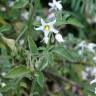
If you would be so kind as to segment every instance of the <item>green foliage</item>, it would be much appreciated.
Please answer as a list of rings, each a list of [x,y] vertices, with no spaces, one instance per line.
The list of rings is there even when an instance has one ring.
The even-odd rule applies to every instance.
[[[93,59],[96,55],[96,51],[95,46],[93,52],[91,48],[85,48],[89,44],[96,44],[91,42],[96,42],[96,7],[95,9],[96,1],[94,0],[60,0],[63,7],[62,11],[53,10],[54,16],[50,16],[51,13],[48,8],[44,8],[43,4],[41,4],[41,0],[15,0],[11,2],[8,0],[0,0],[0,96],[4,95],[5,96],[95,96],[95,92],[96,84],[90,85],[90,81],[95,77],[95,73],[96,69],[94,69],[96,65]],[[48,32],[50,26],[44,26],[47,24],[52,24],[56,19],[56,23],[50,27],[59,31],[59,33],[49,32],[48,36],[48,40],[47,45],[44,41]],[[84,47],[77,48],[81,41],[86,41]],[[41,21],[41,16],[45,22],[48,22],[44,25]],[[40,26],[45,27],[41,30],[36,30]],[[82,72],[87,73],[84,75],[85,77],[82,76]],[[61,42],[62,40],[63,38],[64,42]]]
[[[27,67],[26,69],[26,66],[21,65],[19,66],[15,68],[14,68],[8,72],[6,77],[9,78],[18,78],[24,76],[29,73],[30,73],[30,71]]]

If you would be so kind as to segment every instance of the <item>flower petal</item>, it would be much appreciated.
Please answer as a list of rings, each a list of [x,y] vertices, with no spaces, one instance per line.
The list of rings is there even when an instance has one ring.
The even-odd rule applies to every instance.
[[[48,37],[49,33],[49,31],[44,31],[44,36],[47,37]]]
[[[41,24],[44,26],[46,24],[44,20],[41,18]]]
[[[55,35],[56,40],[59,42],[64,42],[62,35],[58,33],[58,34]]]
[[[51,26],[55,24],[56,22],[56,18],[51,22],[47,24],[50,26]]]
[[[49,38],[48,37],[44,37],[43,39],[46,44],[48,43]]]
[[[95,79],[91,81],[90,80],[90,84],[96,83],[96,79]]]
[[[59,31],[54,28],[52,27],[54,26],[51,26],[50,31],[54,33],[58,33]]]
[[[56,3],[57,8],[60,10],[62,10],[62,5],[60,3]]]
[[[48,21],[54,21],[55,19],[55,23],[56,22],[55,18],[56,20],[55,13],[50,13],[52,14],[49,14],[48,18],[47,16]]]
[[[53,4],[57,3],[57,1],[55,0],[53,0]]]
[[[51,4],[49,1],[48,5],[51,7],[53,7],[54,6],[52,2]]]
[[[41,27],[35,28],[35,30],[43,30],[43,26],[39,26]]]
[[[61,3],[61,1],[58,1],[58,3]]]

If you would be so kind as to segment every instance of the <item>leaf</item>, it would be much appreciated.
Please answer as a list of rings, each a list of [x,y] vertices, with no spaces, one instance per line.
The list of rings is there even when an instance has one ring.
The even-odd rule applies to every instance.
[[[19,8],[23,8],[28,4],[28,0],[18,0],[20,1],[16,1],[13,7],[13,8],[18,9]]]
[[[38,53],[37,47],[33,39],[31,37],[31,48],[33,53]]]
[[[3,32],[10,31],[11,30],[11,26],[8,24],[6,24],[0,27],[0,33]]]
[[[30,71],[26,66],[22,65],[19,66],[14,68],[10,70],[6,76],[8,78],[17,78],[25,75],[29,73],[30,73]]]
[[[78,60],[79,58],[79,57],[75,52],[70,50],[63,47],[59,47],[55,49],[54,48],[53,53],[55,53],[61,56],[65,59],[69,61],[73,61],[73,62]]]
[[[84,27],[81,22],[77,19],[73,17],[69,17],[66,21],[68,25],[69,24],[79,27]]]
[[[43,88],[44,84],[44,76],[42,72],[37,72],[36,75],[36,80],[39,85],[39,86]]]
[[[82,27],[80,28],[85,27],[83,25],[77,18],[73,17],[74,16],[70,13],[66,12],[65,14],[61,13],[58,12],[56,15],[56,20],[57,20],[56,24],[59,25],[66,24],[70,24],[78,27]],[[62,15],[63,15],[63,16],[62,17]]]
[[[46,56],[43,56],[40,58],[39,59],[36,63],[35,65],[36,69],[41,71],[42,70],[46,68],[48,64],[48,62]]]

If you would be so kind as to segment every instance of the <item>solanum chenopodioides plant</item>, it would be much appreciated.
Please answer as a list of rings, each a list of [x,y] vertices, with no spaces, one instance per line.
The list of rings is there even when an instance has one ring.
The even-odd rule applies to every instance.
[[[7,75],[7,71],[5,76],[3,73],[4,77],[2,75],[1,85],[2,89],[5,88],[11,89],[6,91],[8,96],[10,96],[10,94],[20,96],[22,94],[26,93],[29,96],[37,94],[39,94],[43,96],[44,95],[47,94],[47,92],[45,92],[45,90],[47,90],[48,88],[46,88],[46,83],[48,79],[47,77],[47,75],[52,75],[52,80],[54,79],[54,77],[57,78],[57,80],[56,79],[54,81],[57,81],[59,83],[58,81],[60,80],[60,87],[62,86],[62,88],[59,88],[59,89],[62,89],[64,87],[64,91],[66,91],[66,90],[70,92],[72,91],[72,95],[73,93],[76,94],[72,91],[76,85],[76,92],[78,91],[79,92],[79,88],[77,88],[79,85],[65,78],[63,78],[65,76],[66,77],[66,74],[67,76],[70,77],[69,79],[75,80],[77,82],[79,81],[76,76],[74,76],[73,72],[75,68],[72,67],[78,64],[78,63],[84,60],[87,61],[87,59],[86,58],[88,57],[88,61],[89,59],[93,58],[93,60],[96,62],[95,52],[94,48],[96,45],[92,43],[81,42],[80,44],[75,43],[78,41],[78,39],[75,40],[74,36],[73,37],[71,35],[68,37],[67,40],[65,36],[63,37],[63,34],[61,34],[61,28],[65,28],[66,31],[65,24],[73,24],[74,26],[78,27],[77,29],[78,29],[82,27],[82,24],[77,22],[75,18],[73,19],[72,16],[70,15],[71,13],[64,12],[62,4],[63,2],[60,1],[60,0],[51,0],[48,4],[50,8],[48,9],[48,14],[45,19],[45,15],[43,13],[42,10],[44,10],[41,7],[39,8],[38,5],[40,4],[39,0],[16,0],[14,4],[14,1],[10,3],[9,9],[11,9],[12,8],[19,11],[18,13],[20,13],[18,17],[20,17],[21,19],[19,23],[16,23],[16,25],[19,25],[20,22],[20,25],[24,26],[22,28],[19,28],[20,30],[18,32],[16,31],[17,35],[19,36],[14,38],[16,38],[16,42],[15,40],[9,39],[4,37],[4,38],[1,38],[5,43],[9,49],[11,49],[11,51],[8,50],[8,55],[9,57],[7,58],[10,62],[13,65],[9,68],[8,72],[9,71]],[[11,80],[8,79],[8,81],[3,82],[4,77],[10,78]],[[42,95],[43,92],[41,91],[44,88],[45,94]],[[86,51],[89,51],[88,56],[86,56]],[[40,13],[39,16],[38,16],[39,18],[34,18],[37,17],[37,13]],[[67,87],[66,82],[63,81],[67,81],[69,83]],[[10,53],[14,52],[15,53],[10,55]],[[39,34],[39,36],[37,36],[37,34],[34,33],[38,33]],[[50,93],[51,94],[52,92],[49,92],[49,90],[48,90],[48,93]],[[40,38],[40,41],[38,40],[38,37]],[[39,41],[40,44],[37,43],[37,41]],[[4,90],[0,92],[4,93]],[[64,93],[60,90],[60,93]],[[43,43],[41,42],[40,41],[45,41]],[[91,58],[89,58],[88,56],[90,55]],[[21,21],[23,21],[23,24],[21,23]],[[37,25],[40,23],[40,26]],[[51,73],[51,71],[54,72],[54,73]],[[54,76],[54,73],[56,73],[55,76]],[[94,83],[94,80],[91,83]],[[52,40],[56,42],[52,42]],[[71,78],[71,74],[73,77]],[[16,51],[12,50],[15,49]],[[91,56],[94,56],[94,58],[92,57]],[[59,85],[58,83],[56,86]],[[23,11],[20,13],[20,11]],[[62,32],[65,32],[64,30]],[[77,68],[77,71],[79,67]],[[5,70],[2,70],[2,72]],[[0,77],[2,74],[0,74]],[[64,83],[64,86],[63,86],[63,83]],[[11,93],[8,95],[8,93]],[[21,10],[19,10],[20,8]],[[15,25],[14,23],[13,25]],[[3,29],[5,29],[4,27]],[[79,50],[81,48],[81,50]],[[74,63],[76,63],[75,65]],[[48,74],[46,75],[46,73]],[[48,85],[50,87],[50,85]],[[66,86],[66,88],[64,86]],[[68,89],[66,89],[68,87]],[[3,32],[2,32],[3,35]],[[42,36],[43,33],[43,36]],[[37,47],[38,44],[38,47]],[[4,51],[1,51],[4,52]],[[5,52],[4,55],[5,55]],[[49,80],[50,83],[50,80]],[[22,92],[23,89],[23,92]],[[81,92],[81,89],[80,92]],[[19,19],[17,21],[18,21]],[[38,22],[39,21],[39,23]],[[13,26],[12,27],[13,28]],[[91,53],[91,55],[90,54]]]
[[[42,57],[45,58],[45,63],[47,63],[48,61],[49,62],[47,58],[47,62],[46,61],[47,56],[48,56],[50,57],[51,55],[49,56],[49,53],[46,53],[51,49],[50,46],[46,48],[45,49],[42,53],[40,52],[39,54],[38,50],[40,50],[37,48],[35,43],[31,35],[34,30],[42,31],[44,34],[44,38],[42,38],[46,44],[48,43],[51,38],[51,36],[54,32],[55,38],[59,43],[64,42],[62,35],[60,34],[58,29],[57,29],[55,25],[56,23],[56,19],[55,15],[51,18],[55,17],[54,20],[50,21],[47,20],[47,23],[45,19],[44,21],[44,18],[40,18],[40,19],[42,26],[38,27],[39,28],[34,28],[34,27],[33,23],[35,19],[34,18],[35,12],[33,11],[37,10],[36,7],[38,4],[36,4],[40,1],[36,0],[34,2],[31,0],[31,3],[26,2],[18,0],[14,3],[12,3],[12,7],[10,4],[9,8],[10,7],[16,8],[17,10],[21,8],[22,7],[19,4],[19,2],[25,6],[22,6],[23,7],[25,7],[28,3],[29,5],[29,9],[30,9],[28,14],[26,16],[26,14],[22,16],[26,19],[24,22],[24,27],[25,25],[23,32],[21,29],[21,32],[19,36],[17,37],[16,41],[16,43],[14,39],[14,44],[12,43],[15,47],[13,48],[16,48],[16,53],[13,54],[11,58],[12,58],[12,62],[10,62],[18,67],[16,67],[11,69],[6,76],[8,78],[12,78],[14,83],[15,79],[17,79],[17,82],[13,84],[13,87],[14,85],[16,90],[13,91],[10,87],[8,91],[9,93],[10,89],[13,93],[14,94],[21,94],[19,88],[21,87],[21,85],[17,85],[21,82],[26,83],[21,80],[25,77],[33,81],[31,86],[29,87],[33,89],[29,92],[29,93],[33,95],[35,92],[33,91],[37,89],[34,89],[35,84],[33,84],[34,82],[38,83],[40,87],[44,86],[44,78],[42,74],[41,70],[40,70],[36,68],[36,64],[39,64],[39,60],[40,61]],[[53,5],[51,11],[55,13],[57,10],[57,9],[59,10],[63,9],[62,8],[62,6],[59,1],[53,0],[53,2],[48,5]],[[4,83],[2,83],[2,85],[4,88],[10,86],[12,86],[8,84],[4,85]],[[22,41],[20,40],[23,40],[23,44],[17,42],[21,42]],[[12,45],[7,43],[8,47]],[[56,7],[56,10],[54,11],[52,11],[55,9]],[[43,65],[43,69],[44,67],[46,65]],[[49,49],[47,51],[47,48]],[[26,64],[23,64],[24,62]],[[9,79],[8,83],[10,81]],[[43,45],[42,43],[42,45],[41,48]],[[18,66],[17,64],[18,61]],[[50,17],[49,15],[48,17]],[[48,44],[50,45],[52,44]],[[42,55],[43,53],[43,57]],[[22,58],[21,56],[22,54]],[[24,59],[23,57],[24,55]],[[21,62],[22,64],[20,64]],[[31,75],[32,73],[32,77]],[[18,89],[19,91],[17,91]],[[11,92],[10,94],[12,94]],[[12,51],[13,53],[13,50]],[[34,51],[35,50],[37,51]]]

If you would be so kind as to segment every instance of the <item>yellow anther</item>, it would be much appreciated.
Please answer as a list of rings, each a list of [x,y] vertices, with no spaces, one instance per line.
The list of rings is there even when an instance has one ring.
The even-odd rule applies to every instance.
[[[44,30],[48,31],[49,30],[49,26],[47,25],[45,25],[44,28]]]

